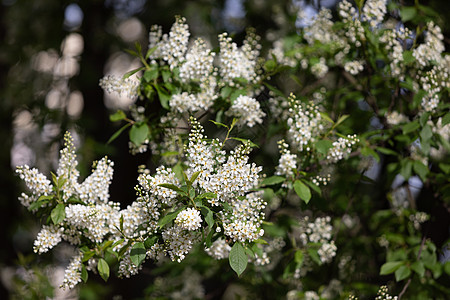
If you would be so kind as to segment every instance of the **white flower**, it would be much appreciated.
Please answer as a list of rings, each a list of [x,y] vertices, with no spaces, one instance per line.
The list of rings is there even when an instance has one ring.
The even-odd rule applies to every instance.
[[[99,85],[102,89],[108,93],[116,93],[120,95],[124,95],[129,98],[134,100],[138,97],[138,92],[139,82],[130,78],[118,78],[113,75],[108,75],[100,79]]]
[[[242,78],[246,80],[250,83],[255,83],[259,80],[259,76],[257,73],[257,58],[259,54],[260,46],[257,41],[260,38],[253,33],[248,34],[242,47],[238,48],[237,46],[227,34],[226,32],[218,36],[220,49],[219,56],[219,67],[220,76],[224,84],[234,85],[233,79],[238,78]]]
[[[219,260],[220,259],[228,258],[231,248],[229,244],[224,240],[221,238],[218,239],[212,243],[211,247],[205,249],[206,253],[215,259]]]
[[[62,284],[61,287],[65,289],[66,288],[72,289],[73,288],[82,280],[81,277],[82,261],[81,263],[82,255],[81,253],[80,253],[72,259],[69,265],[65,271],[64,279]]]
[[[291,93],[290,100],[291,109],[289,110],[290,116],[287,121],[289,129],[287,134],[294,147],[298,147],[300,152],[304,150],[309,151],[310,149],[309,145],[315,142],[317,136],[323,131],[324,127],[323,128],[321,117],[318,106],[311,102],[306,105],[296,101],[295,96]]]
[[[230,109],[231,110],[227,113],[235,116],[239,118],[239,124],[244,124],[249,127],[253,127],[256,123],[261,124],[263,120],[262,119],[266,114],[261,110],[259,102],[255,98],[247,97],[249,96],[240,95],[234,102]]]
[[[355,136],[357,135],[349,135],[345,138],[341,137],[331,145],[334,146],[328,150],[327,159],[328,162],[335,163],[342,159],[347,155],[351,153],[352,149],[352,147],[360,140]]]
[[[199,229],[202,221],[200,213],[197,209],[193,208],[187,208],[179,213],[175,219],[175,223],[183,229],[193,231]]]
[[[46,252],[51,249],[55,246],[61,241],[62,237],[62,231],[63,229],[55,225],[43,225],[42,229],[38,234],[36,240],[35,240],[33,249],[35,253],[41,254]]]
[[[350,74],[355,75],[363,71],[364,67],[362,62],[360,61],[351,61],[346,63],[345,63],[344,67],[345,71],[349,72]]]

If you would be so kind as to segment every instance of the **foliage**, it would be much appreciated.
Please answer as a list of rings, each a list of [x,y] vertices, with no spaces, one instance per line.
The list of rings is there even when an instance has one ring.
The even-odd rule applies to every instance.
[[[80,183],[75,150],[70,132],[66,134],[58,169],[50,180],[36,169],[25,165],[16,169],[30,191],[19,196],[20,202],[39,218],[43,225],[34,244],[34,251],[41,255],[64,240],[78,249],[66,271],[63,286],[72,288],[94,272],[107,282],[112,276],[131,277],[148,266],[155,278],[146,291],[148,297],[198,298],[227,293],[253,298],[322,299],[372,297],[378,292],[378,299],[388,299],[387,283],[393,293],[409,299],[444,298],[450,292],[446,284],[450,274],[447,236],[438,238],[436,225],[446,219],[448,228],[450,131],[449,84],[450,56],[446,54],[441,29],[435,22],[436,12],[423,5],[406,6],[381,0],[356,1],[356,6],[345,0],[338,4],[337,17],[323,7],[309,24],[285,34],[266,53],[255,30],[249,29],[240,48],[226,32],[218,36],[218,48],[209,49],[209,42],[199,38],[190,41],[190,31],[185,19],[178,16],[167,35],[160,26],[151,26],[148,48],[138,43],[128,53],[140,60],[140,67],[119,77],[108,75],[99,81],[105,92],[125,95],[135,102],[129,111],[118,110],[109,117],[112,122],[121,122],[121,127],[107,142],[113,144],[127,131],[131,155],[149,152],[158,168],[140,167],[135,201],[124,209],[110,198],[109,189],[115,164],[106,157],[93,164],[93,173]]]

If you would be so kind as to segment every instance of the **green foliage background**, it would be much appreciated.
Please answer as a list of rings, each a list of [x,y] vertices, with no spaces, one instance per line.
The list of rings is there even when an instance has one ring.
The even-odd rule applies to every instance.
[[[60,148],[63,134],[67,128],[74,126],[83,134],[84,143],[80,151],[82,173],[88,175],[90,162],[106,154],[115,162],[114,182],[111,188],[112,200],[121,202],[123,207],[134,199],[134,185],[138,166],[149,161],[149,155],[134,156],[128,155],[127,136],[123,134],[112,146],[105,143],[119,127],[109,121],[110,111],[102,104],[103,92],[98,85],[109,56],[114,52],[134,47],[119,38],[114,30],[118,22],[133,15],[139,19],[147,31],[151,24],[161,24],[166,31],[173,22],[173,15],[184,15],[188,21],[193,36],[204,36],[214,40],[218,33],[228,30],[221,14],[225,5],[224,1],[146,1],[142,9],[132,14],[124,13],[132,1],[75,1],[84,13],[83,23],[75,30],[84,37],[84,49],[80,61],[80,74],[70,79],[70,86],[81,91],[84,99],[83,111],[79,119],[70,118],[66,113],[48,109],[45,103],[45,93],[40,92],[50,89],[52,78],[33,71],[30,61],[33,55],[48,48],[59,49],[61,42],[70,31],[64,24],[64,10],[72,1],[30,0],[3,1],[0,10],[0,115],[0,139],[3,143],[0,152],[2,190],[0,194],[1,230],[0,268],[20,266],[40,272],[40,266],[50,263],[61,263],[49,254],[38,257],[32,253],[32,245],[38,225],[16,200],[22,189],[11,165],[11,151],[13,143],[13,119],[19,110],[29,110],[42,131],[46,123],[53,122],[61,125],[61,133],[50,141],[29,140],[41,165],[51,165],[46,160],[46,152],[53,146]],[[399,220],[387,212],[389,204],[385,197],[391,178],[381,176],[380,182],[372,183],[355,172],[357,161],[341,165],[340,175],[327,196],[333,200],[332,204],[322,197],[312,204],[319,210],[341,215],[347,211],[348,199],[352,199],[350,209],[365,219],[357,233],[347,232],[340,234],[340,252],[359,253],[356,270],[362,270],[351,275],[346,284],[353,285],[354,290],[366,291],[360,297],[375,295],[378,286],[393,278],[378,276],[380,266],[387,260],[382,247],[374,246],[374,241],[360,238],[356,235],[377,237],[385,232],[389,241],[403,246],[388,255],[388,261],[414,260],[419,250],[420,236],[404,236],[408,220]],[[81,287],[80,296],[85,299],[109,298],[119,293],[126,299],[142,297],[154,293],[158,286],[149,284],[159,275],[176,279],[189,265],[201,272],[213,272],[209,269],[212,264],[221,278],[208,278],[204,283],[211,298],[218,298],[228,286],[239,282],[234,273],[219,270],[229,270],[228,261],[214,262],[208,257],[192,254],[179,267],[169,264],[153,271],[145,270],[135,278],[120,280],[111,277],[106,285],[99,276],[91,278],[88,284]],[[296,30],[288,12],[292,1],[245,1],[246,16],[236,23],[235,39],[240,42],[244,35],[243,27],[252,26],[262,38],[270,34],[295,37]],[[432,186],[425,186],[417,201],[417,209],[431,214],[433,218],[423,230],[439,249],[448,239],[449,218],[448,207],[448,194],[436,197]],[[269,300],[285,296],[284,284],[270,274],[252,271],[241,279],[249,295],[265,295]],[[363,115],[356,105],[347,103],[330,109],[336,113],[335,118],[342,113],[360,116],[349,120],[340,127],[343,133],[358,129],[360,134],[367,132],[370,113]],[[409,22],[420,23],[427,17],[435,20],[442,27],[448,51],[450,2],[436,0],[419,2],[432,8],[440,15],[423,15]],[[32,286],[19,282],[16,297],[40,298],[51,293],[45,275],[41,274],[38,285]],[[314,83],[310,75],[298,73],[300,86],[285,77],[274,78],[273,83],[295,93],[305,93],[305,88]],[[308,286],[320,289],[319,283],[335,277],[337,270],[320,269],[308,275]],[[443,297],[449,290],[442,281],[449,278],[445,273],[440,280],[427,284],[426,296]],[[271,234],[285,237],[291,222],[289,212],[281,216]],[[435,269],[433,245],[428,245],[423,252],[432,272],[443,272]],[[268,152],[254,158],[259,165],[275,166],[277,162]],[[337,98],[345,95],[356,99],[364,94],[343,89],[330,96]],[[381,171],[388,174],[389,164],[398,159],[386,154]],[[389,98],[389,91],[382,90],[385,83],[374,78],[375,89]],[[402,145],[412,142],[416,136],[405,134],[408,140],[387,150],[402,150]],[[293,255],[285,258],[275,273],[280,274],[287,271],[281,265],[289,265]],[[409,287],[411,295],[421,292],[419,279]],[[418,171],[418,166],[395,166],[404,172]],[[284,16],[284,22],[274,22],[275,15]],[[142,45],[148,40],[145,33],[141,38]],[[399,1],[406,5],[414,5],[413,1]],[[266,50],[272,45],[263,41]],[[419,265],[412,270],[422,272]],[[395,290],[398,294],[402,285]],[[410,164],[406,161],[399,164]]]

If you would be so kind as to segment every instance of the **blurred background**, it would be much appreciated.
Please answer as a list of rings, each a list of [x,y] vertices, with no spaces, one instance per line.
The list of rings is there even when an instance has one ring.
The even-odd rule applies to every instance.
[[[1,234],[0,261],[0,299],[14,298],[19,299],[52,297],[66,299],[78,295],[60,291],[57,287],[61,282],[71,249],[58,246],[55,252],[38,256],[33,253],[33,242],[40,227],[38,221],[16,201],[23,188],[14,172],[15,166],[26,164],[37,168],[47,175],[57,168],[58,153],[64,132],[70,130],[74,136],[79,155],[79,166],[83,178],[90,172],[90,162],[107,155],[115,162],[115,173],[111,190],[112,200],[121,202],[123,208],[135,199],[133,187],[136,183],[137,166],[148,161],[148,155],[133,156],[128,153],[127,136],[123,135],[109,146],[105,143],[119,127],[109,121],[109,114],[117,109],[126,109],[131,104],[128,99],[104,94],[97,82],[106,74],[121,75],[140,64],[123,50],[134,47],[134,42],[140,42],[145,49],[148,42],[148,30],[152,24],[161,24],[165,32],[169,30],[176,14],[186,17],[192,36],[201,37],[215,45],[217,35],[224,31],[231,33],[237,42],[244,37],[245,27],[252,26],[263,39],[263,49],[267,50],[275,40],[289,32],[295,31],[295,26],[303,26],[307,20],[296,20],[295,9],[302,5],[307,16],[313,16],[322,5],[333,9],[337,1],[333,0],[296,1],[292,0],[210,0],[196,1],[174,0],[104,0],[76,1],[32,0],[0,0],[0,139],[3,145],[0,149],[1,172],[0,215]],[[144,273],[135,278],[123,280],[111,278],[107,285],[99,278],[93,278],[77,292],[82,299],[122,299],[142,297],[152,275]],[[448,16],[450,12],[448,1],[419,1]],[[443,36],[449,36],[449,25],[446,21]]]

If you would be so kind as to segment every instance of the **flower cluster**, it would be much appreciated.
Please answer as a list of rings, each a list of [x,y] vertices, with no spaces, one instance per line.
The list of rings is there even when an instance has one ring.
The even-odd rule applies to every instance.
[[[333,147],[329,149],[327,156],[327,161],[333,163],[335,163],[343,159],[346,155],[350,154],[354,145],[359,142],[359,139],[355,136],[357,135],[348,135],[346,138],[340,137],[337,141],[333,142],[332,146]]]
[[[317,252],[322,263],[329,263],[336,254],[337,248],[333,240],[331,240],[331,236],[333,228],[330,224],[331,218],[328,216],[322,218],[318,218],[313,222],[309,222],[309,218],[305,217],[302,222],[303,230],[299,237],[302,244],[306,246],[309,243],[320,243],[321,245]]]
[[[256,124],[262,124],[262,119],[266,114],[261,110],[259,102],[254,98],[249,97],[247,96],[241,95],[236,99],[235,99],[230,109],[227,113],[234,116],[239,117],[238,124],[244,124],[248,126],[248,127],[252,127]]]
[[[327,64],[326,66],[326,61],[324,57],[320,57],[319,62],[316,63],[311,66],[311,72],[319,79],[325,76],[329,70]]]
[[[116,93],[120,95],[123,95],[133,100],[137,98],[138,92],[139,82],[136,81],[130,78],[118,78],[113,75],[108,75],[100,80],[99,84],[102,89],[108,93]]]
[[[149,49],[156,47],[155,51],[150,55],[150,59],[154,59],[161,58],[168,63],[171,69],[178,67],[180,63],[184,60],[184,56],[187,51],[190,33],[184,17],[176,16],[176,20],[168,34],[161,35],[162,31],[160,26],[152,26],[149,36]]]
[[[304,32],[304,36],[306,40],[309,44],[314,44],[315,41],[318,41],[322,43],[329,43],[334,41],[339,38],[335,35],[334,35],[332,30],[333,22],[331,21],[332,17],[331,11],[325,8],[321,9],[310,25],[305,28]]]
[[[387,286],[381,286],[378,291],[377,294],[377,298],[376,296],[375,300],[397,300],[398,298],[397,296],[393,296],[389,295],[389,291]]]
[[[81,282],[82,256],[81,254],[74,256],[73,258],[65,271],[64,278],[62,285],[60,286],[64,288],[64,289],[68,287],[70,289],[74,288],[77,284]]]
[[[221,84],[227,84],[231,86],[235,85],[234,79],[238,78],[242,78],[246,80],[250,83],[257,83],[260,79],[257,62],[257,58],[259,55],[259,50],[261,46],[258,43],[259,37],[254,32],[249,31],[242,47],[238,48],[236,44],[232,40],[226,32],[218,36],[220,49],[219,56],[219,74],[221,78]]]
[[[290,176],[294,175],[293,168],[294,170],[297,166],[297,155],[295,154],[291,154],[290,150],[288,148],[288,144],[283,141],[285,140],[280,140],[278,143],[280,150],[281,155],[279,161],[279,163],[276,169],[275,174],[276,175],[281,175]]]
[[[180,77],[182,81],[186,82],[192,80],[198,80],[199,82],[203,82],[209,78],[214,70],[213,61],[214,61],[215,53],[208,49],[204,40],[198,37],[195,41],[192,47],[188,51],[185,58],[186,61],[181,65],[180,70]]]
[[[288,137],[291,141],[292,145],[301,151],[305,150],[310,151],[310,145],[315,142],[317,136],[322,132],[324,128],[318,106],[311,102],[305,105],[298,102],[292,93],[290,96],[290,106],[289,112],[291,114],[287,121],[289,127],[288,132]]]
[[[383,20],[386,13],[386,0],[367,0],[369,1],[365,1],[365,3],[362,12],[363,10],[363,20],[367,21],[369,23],[370,27],[374,28],[378,26]]]
[[[344,67],[345,71],[346,71],[353,75],[356,75],[362,71],[363,71],[364,67],[363,63],[360,61],[350,61],[346,63],[345,63]]]
[[[259,176],[258,174],[262,168],[248,162],[248,155],[250,151],[249,145],[241,145],[232,150],[227,159],[222,148],[223,145],[217,140],[213,140],[210,144],[203,140],[203,128],[196,120],[190,119],[193,129],[190,134],[189,143],[187,151],[187,155],[189,167],[186,173],[190,175],[196,172],[200,172],[196,184],[201,188],[207,192],[215,193],[218,198],[208,199],[209,203],[214,206],[220,205],[221,202],[226,202],[230,201],[238,196],[242,196],[257,185]]]
[[[40,174],[37,168],[31,168],[27,165],[17,167],[16,172],[20,175],[20,179],[24,180],[27,187],[32,193],[33,195],[29,197],[35,198],[35,196],[48,195],[52,192],[51,183],[41,172]]]
[[[427,25],[427,31],[425,37],[425,43],[420,45],[413,50],[413,55],[420,67],[425,67],[433,63],[437,63],[442,60],[441,55],[445,48],[443,41],[443,35],[439,26],[435,25],[431,20]]]
[[[46,252],[51,249],[59,243],[62,239],[62,228],[52,225],[44,225],[38,234],[36,240],[35,240],[33,249],[35,253],[41,254]]]
[[[218,239],[212,243],[211,247],[205,249],[206,253],[215,259],[219,260],[220,259],[228,258],[231,248],[227,242],[224,239],[220,238]]]
[[[343,34],[348,43],[358,47],[362,46],[361,41],[365,40],[364,30],[360,21],[357,17],[357,11],[348,0],[344,0],[338,3],[339,14],[342,19],[346,29]],[[343,54],[348,53],[348,47]]]
[[[201,225],[202,220],[200,214],[200,213],[197,209],[193,208],[187,208],[179,213],[175,219],[175,223],[183,229],[191,231],[197,230]]]
[[[234,241],[244,242],[246,241],[251,242],[263,236],[264,230],[260,228],[265,215],[263,211],[267,203],[263,201],[261,192],[248,193],[245,197],[239,197],[234,199],[231,204],[232,206],[232,211],[225,211],[222,219],[224,230],[224,234],[229,237]]]

